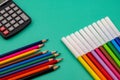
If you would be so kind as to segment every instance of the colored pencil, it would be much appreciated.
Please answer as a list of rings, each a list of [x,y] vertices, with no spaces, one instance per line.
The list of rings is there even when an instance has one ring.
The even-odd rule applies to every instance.
[[[21,65],[26,64],[39,59],[49,56],[55,54],[51,52],[47,52],[46,54],[36,56],[36,57],[31,58],[27,60],[22,61],[18,63],[5,67],[0,69],[0,72],[2,72],[9,69],[16,67]]]
[[[0,68],[2,68],[16,63],[29,59],[43,54],[47,53],[49,51],[43,51],[45,52],[41,52],[34,54],[33,54],[29,56],[24,57],[14,61],[10,62],[6,64],[0,65]]]
[[[48,65],[46,66],[36,68],[38,67],[34,68],[36,69],[31,70],[24,72],[26,71],[19,72],[21,73],[16,73],[15,76],[12,77],[7,80],[18,80],[30,75],[32,75],[36,73],[41,72],[48,70],[52,67],[54,66],[52,65]]]
[[[96,48],[96,51],[101,58],[105,63],[107,66],[108,64],[108,66],[111,70],[117,77],[119,80],[120,78],[120,76],[116,69],[114,67],[103,54],[101,50],[99,48],[101,45],[99,42],[92,33],[86,26],[84,29],[84,30],[91,39],[96,45],[98,48],[97,50]]]
[[[50,73],[50,72],[54,71],[60,67],[61,66],[54,66],[50,68],[49,69],[42,72],[35,73],[35,74],[25,77],[19,80],[30,80],[36,77],[41,76],[44,74]]]
[[[21,71],[28,69],[37,65],[43,64],[49,61],[53,60],[53,58],[51,59],[45,60],[32,65],[24,67],[25,68],[21,68],[17,70],[11,72],[1,75],[0,74],[0,78],[2,78],[12,74],[14,74]]]
[[[55,64],[61,61],[62,59],[63,58],[55,60],[52,58],[50,58],[50,59],[42,61],[32,65],[19,69],[12,72],[7,73],[0,76],[0,78],[13,74],[14,74],[21,71],[28,69],[41,64],[42,66],[42,64],[46,65],[50,65]]]
[[[33,43],[20,48],[13,50],[3,54],[3,55],[0,56],[0,58],[14,53],[18,52],[31,47],[41,44],[46,43],[44,42],[48,41],[48,39],[44,40],[41,40]]]
[[[85,54],[81,49],[83,46],[82,45],[80,46],[76,45],[79,43],[76,44],[74,40],[69,36],[66,37],[66,38],[70,43],[82,56],[82,57],[87,63],[94,71],[98,76],[100,79],[107,80],[103,75],[98,69],[92,62]],[[80,47],[81,47],[81,48],[80,49]]]
[[[110,69],[104,62],[100,57],[98,54],[100,54],[101,51],[100,51],[91,39],[84,31],[85,30],[81,30],[79,31],[81,35],[85,38],[86,42],[90,43],[89,44],[90,46],[91,44],[91,46],[94,50],[91,51],[91,52],[96,59],[101,63],[103,63],[101,65],[103,66],[113,79],[118,80],[118,78],[116,76]]]
[[[5,74],[9,72],[14,71],[18,69],[23,68],[27,66],[31,66],[29,65],[35,64],[39,62],[43,61],[50,58],[54,58],[58,56],[60,54],[55,54],[48,56],[34,61],[18,66],[15,67],[4,71],[2,72],[0,72],[1,75]]]
[[[81,47],[81,48],[84,51],[84,53],[86,53],[87,56],[88,56],[88,57],[95,65],[99,69],[99,71],[101,71],[101,72],[104,76],[101,77],[102,80],[105,80],[105,78],[108,80],[112,80],[112,78],[102,66],[95,58],[92,54],[92,53],[90,52],[92,49],[88,48],[89,46],[88,44],[87,47],[83,46],[87,44],[83,44],[83,42],[85,42],[85,39],[80,36],[80,37],[78,32],[75,32],[76,35],[73,34],[71,34],[72,39],[74,39],[75,42],[78,44],[79,47]],[[77,38],[77,36],[79,36],[80,39]],[[76,36],[76,35],[78,35]],[[104,78],[104,77],[106,77]],[[103,78],[102,78],[103,77]]]
[[[65,47],[69,47],[68,48],[72,53],[78,60],[84,67],[90,74],[95,80],[100,80],[100,79],[96,74],[86,62],[81,56],[75,49],[67,40],[64,36],[62,39],[63,43],[67,46]]]
[[[120,47],[120,33],[116,27],[110,19],[109,17],[105,17],[105,21],[107,22],[110,27],[115,33],[118,37],[117,36],[116,40]]]
[[[0,61],[6,60],[14,57],[25,53],[26,52],[36,49],[38,49],[43,46],[43,44],[39,44],[41,45],[34,46],[30,48],[17,52],[7,56],[0,58]]]
[[[18,59],[29,55],[34,53],[38,51],[40,49],[35,49],[28,52],[25,52],[25,53],[14,57],[0,62],[0,65],[6,64],[7,63]]]
[[[117,70],[118,71],[120,71],[118,66],[117,65],[108,53],[105,49],[106,48],[110,48],[106,45],[108,44],[104,44],[106,43],[95,30],[92,26],[88,26],[88,28],[91,32],[96,38],[97,39],[96,42],[98,39],[98,43],[99,41],[102,46],[99,47],[99,48],[105,56],[110,62]]]

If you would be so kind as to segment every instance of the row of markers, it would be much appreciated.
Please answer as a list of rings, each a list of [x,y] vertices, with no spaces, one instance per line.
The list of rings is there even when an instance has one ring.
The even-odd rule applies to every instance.
[[[93,24],[86,27],[85,28],[75,32],[67,36],[62,38],[63,43],[64,43],[73,54],[80,62],[84,67],[90,74],[94,79],[95,80],[120,80],[120,37],[120,33],[112,22],[109,17],[106,17],[102,19],[97,21],[98,22],[94,23]]]
[[[37,42],[36,42],[25,46],[12,51],[6,53],[2,55],[0,55],[0,80],[32,80],[30,79],[37,77],[35,76],[40,76],[46,73],[52,72],[53,71],[59,68],[59,66],[54,65],[62,60],[62,58],[58,59],[54,59],[59,55],[56,51],[51,52],[49,51],[45,51],[41,52],[39,51],[42,46],[44,46],[44,43],[48,40],[42,40]]]

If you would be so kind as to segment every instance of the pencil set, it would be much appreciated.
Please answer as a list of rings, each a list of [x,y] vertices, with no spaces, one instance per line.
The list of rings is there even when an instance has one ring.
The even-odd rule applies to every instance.
[[[84,29],[80,29],[80,30],[67,36],[62,38],[63,43],[66,45],[66,46],[78,60],[89,73],[94,79],[95,80],[120,80],[120,33],[113,23],[112,22],[109,17],[106,17],[102,19],[95,22],[91,25],[86,26]]]
[[[59,55],[60,54],[55,51],[42,51],[41,53],[40,49],[44,46],[44,43],[48,40],[40,40],[40,41],[33,43],[17,49],[3,54],[4,55],[0,55],[0,80],[29,80],[38,76],[40,76],[47,73],[51,72],[59,68],[59,66],[54,65],[62,60],[62,58],[58,59],[56,59],[57,55],[58,57]]]

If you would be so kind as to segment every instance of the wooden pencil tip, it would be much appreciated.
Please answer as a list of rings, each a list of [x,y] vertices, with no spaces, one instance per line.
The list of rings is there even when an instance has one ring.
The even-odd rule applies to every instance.
[[[43,45],[45,44],[41,44],[37,46],[42,47],[45,46]]]
[[[44,43],[48,41],[48,40],[49,39],[45,39],[41,41]]]
[[[35,49],[35,51],[39,51],[41,49]]]
[[[56,57],[60,55],[57,53],[53,55]]]
[[[57,51],[52,51],[52,55],[53,54],[57,53]]]
[[[54,71],[55,70],[61,67],[59,66],[53,66]]]
[[[54,59],[54,58],[50,58],[49,61],[55,60]]]
[[[48,52],[48,50],[44,51],[42,53],[44,54]]]
[[[63,60],[63,58],[62,58],[56,60],[59,62]]]
[[[48,65],[49,67],[50,68],[54,66],[55,65]]]

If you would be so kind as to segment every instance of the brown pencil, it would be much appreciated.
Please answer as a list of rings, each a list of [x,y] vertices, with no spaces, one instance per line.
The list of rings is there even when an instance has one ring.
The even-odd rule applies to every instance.
[[[10,65],[13,64],[26,60],[39,55],[45,54],[47,51],[43,51],[45,52],[41,52],[27,56],[16,60],[8,63],[6,64],[0,65],[0,68],[2,68]]]

